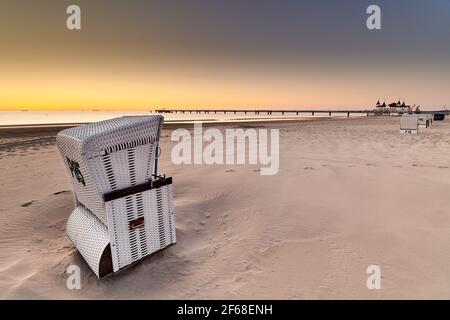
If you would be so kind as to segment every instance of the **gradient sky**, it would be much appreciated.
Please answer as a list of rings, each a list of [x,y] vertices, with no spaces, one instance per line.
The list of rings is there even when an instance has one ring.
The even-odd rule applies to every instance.
[[[450,106],[450,0],[415,1],[411,0],[327,0],[302,1],[272,0],[180,0],[176,1],[54,0],[0,0],[0,110],[35,109],[115,109],[124,110],[151,109],[156,107],[255,108],[357,108],[372,106],[378,99],[390,101],[401,98],[412,104],[419,104],[426,108]],[[71,4],[79,4],[82,10],[82,31],[66,30],[66,7]],[[371,4],[378,4],[382,10],[382,31],[369,31],[366,27],[366,8]]]

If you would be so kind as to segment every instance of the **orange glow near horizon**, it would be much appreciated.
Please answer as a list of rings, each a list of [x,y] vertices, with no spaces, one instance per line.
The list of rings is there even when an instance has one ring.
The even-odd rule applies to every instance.
[[[263,109],[339,108],[346,109],[372,107],[378,99],[389,101],[406,98],[407,102],[420,104],[423,94],[429,94],[431,98],[440,82],[418,83],[406,75],[380,83],[377,77],[370,77],[362,80],[356,72],[347,71],[345,79],[341,77],[339,70],[329,71],[326,77],[315,76],[313,70],[291,72],[287,70],[269,71],[270,77],[257,69],[243,73],[236,70],[223,68],[219,70],[199,69],[194,72],[190,70],[160,70],[152,74],[151,70],[130,70],[126,72],[120,67],[112,65],[107,68],[92,70],[73,70],[69,68],[62,68],[55,70],[43,67],[39,68],[33,67],[6,70],[10,76],[0,78],[0,110],[102,110],[129,111],[150,110],[158,108],[219,108],[242,109],[246,108]],[[420,92],[413,90],[418,85],[422,86]],[[402,97],[395,95],[398,91],[403,93]],[[385,92],[382,97],[377,92]],[[385,90],[390,84],[392,89]]]

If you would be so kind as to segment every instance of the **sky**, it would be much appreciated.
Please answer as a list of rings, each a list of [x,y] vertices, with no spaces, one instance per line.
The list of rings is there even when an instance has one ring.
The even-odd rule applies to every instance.
[[[121,0],[0,0],[0,110],[145,110],[157,108],[269,108],[274,109],[331,108],[354,109],[371,107],[379,100],[389,102],[402,99],[429,109],[450,106],[450,0],[417,1],[413,0],[317,0],[313,1],[289,0],[163,0],[157,1]],[[381,6],[382,30],[368,30],[366,26],[366,8],[372,4]],[[66,29],[66,8],[72,4],[80,5],[82,30]]]

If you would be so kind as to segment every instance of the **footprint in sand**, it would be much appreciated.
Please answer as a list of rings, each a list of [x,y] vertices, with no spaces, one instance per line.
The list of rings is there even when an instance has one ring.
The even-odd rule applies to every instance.
[[[311,167],[305,167],[302,169],[307,170],[315,170],[315,168]]]
[[[60,191],[53,193],[53,195],[57,195],[70,193],[70,191],[66,190],[62,190],[64,191]]]
[[[31,200],[33,201],[29,201],[27,202],[22,204],[21,207],[29,207],[35,203],[36,202],[38,201],[35,200]]]
[[[229,173],[235,172],[235,170],[227,170],[224,172]]]

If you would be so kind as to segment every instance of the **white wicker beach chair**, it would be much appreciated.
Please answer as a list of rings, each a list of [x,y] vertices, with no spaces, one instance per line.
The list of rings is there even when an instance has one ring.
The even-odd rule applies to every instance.
[[[419,114],[418,117],[418,128],[428,128],[430,125],[430,119],[428,114]]]
[[[400,132],[403,133],[417,134],[418,133],[419,123],[419,118],[417,114],[403,114],[400,119]]]
[[[160,133],[163,122],[163,116],[143,116],[141,117],[123,117],[89,124],[61,131],[57,136],[57,144],[73,184],[76,206],[67,223],[67,234],[97,276],[102,277],[110,273],[118,271],[143,258],[176,242],[173,200],[172,179],[157,175],[154,171]]]

